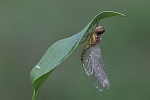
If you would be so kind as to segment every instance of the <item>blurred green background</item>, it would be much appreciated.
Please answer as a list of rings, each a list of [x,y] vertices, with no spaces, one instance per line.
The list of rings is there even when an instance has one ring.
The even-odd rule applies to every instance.
[[[60,39],[71,36],[83,29],[95,15],[102,11],[110,10],[124,13],[127,17],[115,17],[102,20],[100,24],[104,27],[106,31],[103,37],[101,44],[102,49],[107,71],[111,86],[109,90],[104,90],[103,92],[99,92],[91,83],[80,63],[80,55],[83,47],[83,43],[77,48],[74,53],[60,65],[55,70],[46,82],[39,93],[37,100],[150,100],[150,37],[150,15],[149,11],[150,7],[150,0],[81,0],[12,0],[0,0],[0,100],[31,100],[33,89],[30,80],[30,72],[48,48],[52,44]]]

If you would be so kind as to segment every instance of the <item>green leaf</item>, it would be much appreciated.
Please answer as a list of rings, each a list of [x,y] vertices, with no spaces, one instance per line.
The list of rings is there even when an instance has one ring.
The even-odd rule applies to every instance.
[[[117,12],[109,11],[103,11],[95,16],[91,21],[83,30],[76,34],[70,37],[63,39],[60,40],[56,42],[51,46],[50,47],[46,52],[41,59],[32,70],[30,74],[30,78],[34,89],[34,91],[33,95],[32,100],[36,100],[37,95],[40,89],[43,85],[44,83],[55,68],[67,58],[75,49],[79,44],[79,43],[86,32],[94,25],[99,21],[102,19],[109,17],[115,16],[119,16],[122,17],[126,15]]]

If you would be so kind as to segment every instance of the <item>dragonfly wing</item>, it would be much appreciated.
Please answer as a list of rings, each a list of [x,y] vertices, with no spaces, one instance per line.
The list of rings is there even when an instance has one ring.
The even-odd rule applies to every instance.
[[[100,91],[101,91],[105,88],[108,89],[109,87],[109,82],[105,69],[105,64],[103,62],[102,53],[100,47],[100,45],[98,44],[95,45],[89,48],[86,52],[83,62],[84,66],[83,67],[85,70],[87,74],[90,78],[94,86]]]
[[[101,45],[97,44],[96,45],[90,48],[91,66],[92,64],[93,73],[90,77],[95,87],[100,91],[104,90],[102,89],[104,88],[108,89],[109,87],[109,82],[105,69],[105,65],[103,61],[102,54],[100,47],[100,46]]]
[[[90,49],[88,49],[87,51],[86,49],[86,53],[85,51],[82,57],[83,57],[82,65],[87,75],[90,76],[93,72],[92,64],[91,60]]]

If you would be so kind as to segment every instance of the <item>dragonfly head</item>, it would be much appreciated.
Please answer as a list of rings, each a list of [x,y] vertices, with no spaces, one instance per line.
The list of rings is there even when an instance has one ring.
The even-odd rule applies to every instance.
[[[95,33],[98,35],[102,34],[106,31],[105,30],[102,26],[98,26],[97,28],[96,26]]]

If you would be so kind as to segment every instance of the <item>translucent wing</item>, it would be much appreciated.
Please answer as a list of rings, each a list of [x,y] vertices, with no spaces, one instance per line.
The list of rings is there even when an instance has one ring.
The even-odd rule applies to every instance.
[[[85,70],[87,74],[90,78],[95,87],[100,91],[101,91],[105,88],[108,89],[109,87],[109,81],[107,75],[105,71],[105,63],[104,65],[101,51],[100,46],[99,44],[95,44],[95,45],[91,47],[86,51],[84,56],[83,57],[82,65]]]

